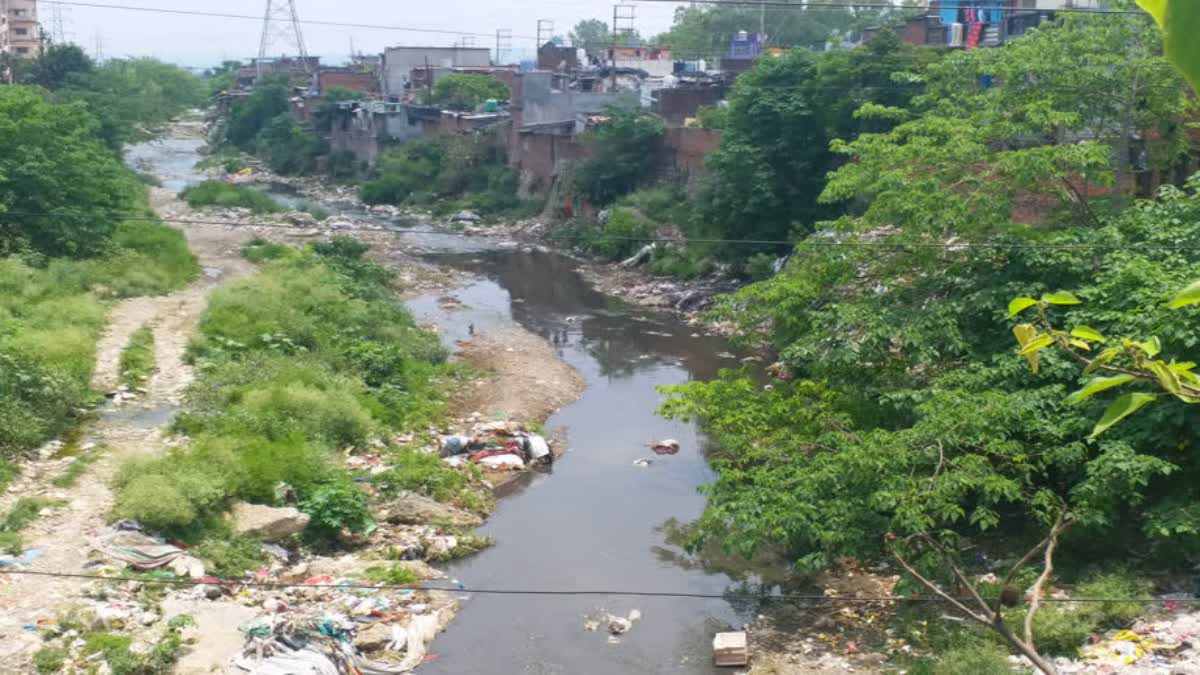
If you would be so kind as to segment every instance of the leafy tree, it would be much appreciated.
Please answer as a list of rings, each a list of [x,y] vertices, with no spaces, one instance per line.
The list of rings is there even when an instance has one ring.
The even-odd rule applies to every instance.
[[[324,148],[322,142],[315,134],[300,127],[291,112],[285,112],[270,120],[258,135],[256,141],[257,154],[266,160],[272,171],[282,175],[297,175],[309,172],[315,167],[317,157],[322,154]]]
[[[739,77],[722,120],[722,145],[708,157],[709,182],[703,198],[702,215],[724,237],[754,239],[786,239],[790,233],[811,231],[815,222],[837,215],[840,209],[817,201],[825,185],[825,175],[843,160],[828,149],[833,138],[853,139],[858,133],[889,128],[889,120],[855,116],[855,111],[865,103],[902,107],[921,90],[919,84],[895,83],[892,74],[920,67],[927,53],[902,43],[893,33],[886,32],[865,48],[819,55],[803,50],[791,50],[781,58],[760,60],[753,70]],[[738,247],[734,253],[747,256],[755,252],[754,247]]]
[[[581,139],[590,154],[576,172],[576,188],[591,202],[598,205],[607,204],[622,195],[632,191],[641,183],[647,181],[656,167],[657,149],[661,144],[666,128],[661,118],[643,111],[635,104],[616,105],[609,109],[607,119],[585,133]]]
[[[337,104],[346,101],[355,101],[363,98],[362,93],[342,87],[332,87],[323,93],[317,106],[313,113],[313,127],[319,133],[330,133]]]
[[[131,173],[95,137],[97,125],[82,103],[55,105],[46,101],[34,88],[19,86],[0,88],[0,251],[9,253],[28,247],[47,255],[90,256],[103,252],[121,215],[136,213],[142,189]]]
[[[242,62],[237,60],[225,60],[218,66],[205,70],[204,77],[208,82],[210,94],[214,95],[234,89],[237,83],[239,70],[242,66]]]
[[[582,48],[589,54],[603,52],[612,42],[612,37],[607,23],[597,19],[587,19],[578,22],[569,34],[571,44],[577,48]]]
[[[451,73],[440,78],[434,85],[432,92],[432,102],[439,104],[451,110],[472,111],[488,99],[503,101],[508,99],[510,95],[509,87],[499,80],[489,75],[457,73]]]
[[[1165,54],[1184,74],[1194,88],[1200,92],[1200,47],[1193,38],[1200,29],[1200,7],[1185,0],[1137,0],[1137,4],[1152,14],[1164,33]]]
[[[290,111],[289,102],[290,84],[285,76],[274,76],[259,82],[250,95],[234,104],[225,136],[229,142],[245,150],[253,150],[259,134],[269,123],[280,115]]]
[[[51,90],[57,90],[66,85],[80,83],[92,73],[95,67],[93,61],[79,46],[72,44],[52,44],[34,61],[22,81],[44,87]]]

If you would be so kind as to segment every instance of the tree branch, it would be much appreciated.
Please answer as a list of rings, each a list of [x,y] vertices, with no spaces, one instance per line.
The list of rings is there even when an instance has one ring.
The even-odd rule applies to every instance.
[[[1045,547],[1044,568],[1033,586],[1029,609],[1026,614],[1024,624],[1024,635],[1025,641],[1032,649],[1034,645],[1032,628],[1034,617],[1040,606],[1043,585],[1051,575],[1053,570],[1053,555],[1058,542],[1058,535],[1069,526],[1069,522],[1064,523],[1064,517],[1060,514],[1059,518],[1049,536]]]

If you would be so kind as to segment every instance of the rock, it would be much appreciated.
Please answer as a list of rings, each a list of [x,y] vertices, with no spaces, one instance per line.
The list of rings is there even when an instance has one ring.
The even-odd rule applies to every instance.
[[[481,219],[477,213],[465,209],[453,215],[449,222],[452,224],[459,223],[477,224]]]
[[[380,651],[388,646],[393,641],[391,627],[383,622],[376,622],[359,631],[354,640],[354,646],[363,651],[368,653]]]
[[[268,542],[275,542],[283,540],[302,531],[309,524],[310,517],[293,507],[280,508],[237,502],[232,509],[232,525],[236,534],[256,537]]]
[[[317,221],[311,214],[300,211],[288,212],[283,217],[284,220],[293,224],[308,226],[315,225]]]
[[[632,621],[623,617],[615,617],[610,620],[608,627],[609,632],[615,635],[620,635],[629,631],[632,626]]]
[[[220,586],[213,584],[204,587],[204,596],[210,600],[215,600],[221,598],[224,594],[224,592]]]
[[[436,523],[462,527],[476,527],[482,524],[482,518],[472,513],[456,507],[440,503],[418,494],[405,492],[385,505],[380,512],[381,519],[394,524],[421,524]]]
[[[177,576],[186,577],[193,579],[197,579],[205,576],[205,568],[204,563],[200,560],[191,556],[184,555],[177,558],[170,563],[169,567]]]

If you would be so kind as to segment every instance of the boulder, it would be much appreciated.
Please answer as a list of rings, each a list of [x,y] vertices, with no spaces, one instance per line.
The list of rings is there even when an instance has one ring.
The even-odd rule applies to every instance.
[[[421,524],[436,523],[462,527],[476,527],[483,524],[482,518],[474,514],[459,508],[437,502],[427,497],[415,493],[405,492],[386,504],[380,512],[381,519],[394,524]]]
[[[302,531],[309,524],[310,517],[293,507],[280,508],[241,502],[236,502],[231,512],[233,528],[236,534],[256,537],[268,542],[278,542]]]
[[[462,210],[452,216],[449,222],[452,224],[457,223],[477,224],[482,218],[476,213],[469,210]]]
[[[283,217],[283,219],[288,222],[296,225],[311,226],[317,223],[316,219],[311,214],[300,211],[295,211],[287,213]]]

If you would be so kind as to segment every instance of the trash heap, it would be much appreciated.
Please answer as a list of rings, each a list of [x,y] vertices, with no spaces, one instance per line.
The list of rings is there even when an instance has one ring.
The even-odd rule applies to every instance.
[[[1200,674],[1200,611],[1182,611],[1195,609],[1194,597],[1189,594],[1169,594],[1160,597],[1164,612],[1150,619],[1138,621],[1128,629],[1107,632],[1093,638],[1094,642],[1082,648],[1079,659],[1057,658],[1054,664],[1060,673],[1120,673],[1126,675],[1155,674],[1159,673]]]
[[[530,432],[517,421],[495,421],[475,425],[471,435],[450,435],[442,437],[440,454],[447,463],[453,466],[460,466],[468,462],[475,464],[483,468],[496,471],[521,470],[533,465],[551,463],[554,457],[549,441],[540,435]]]
[[[411,590],[392,595],[349,588],[347,580],[324,576],[308,579],[312,588],[292,588],[283,593],[271,593],[261,604],[266,613],[238,628],[246,637],[246,647],[229,661],[233,668],[258,675],[288,675],[298,673],[326,675],[384,675],[409,672],[428,659],[427,647],[439,631],[445,628],[454,615],[454,603],[443,594]]]

